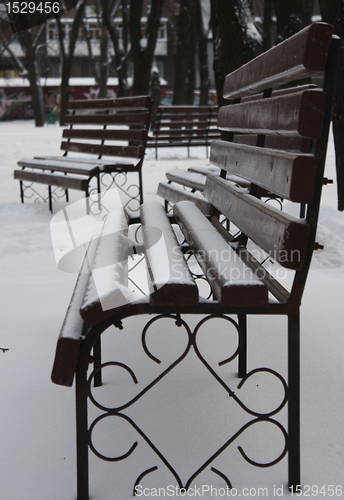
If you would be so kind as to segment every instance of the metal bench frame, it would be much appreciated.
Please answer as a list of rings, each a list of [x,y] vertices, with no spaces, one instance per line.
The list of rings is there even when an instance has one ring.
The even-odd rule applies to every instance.
[[[288,487],[296,489],[301,482],[300,475],[300,306],[314,248],[322,185],[331,114],[336,72],[340,48],[340,39],[332,37],[324,80],[326,100],[321,137],[317,140],[314,153],[317,163],[313,203],[308,206],[306,221],[310,228],[302,265],[295,273],[293,285],[290,294],[271,277],[264,282],[277,300],[260,305],[224,305],[218,300],[201,300],[196,304],[174,305],[151,297],[105,314],[91,321],[88,326],[84,325],[83,335],[79,342],[72,342],[67,354],[67,364],[77,360],[76,377],[78,500],[87,500],[89,493],[88,453],[90,448],[100,459],[113,462],[127,458],[138,445],[136,441],[128,452],[119,457],[107,457],[97,451],[92,441],[92,433],[95,427],[102,419],[113,416],[126,420],[155,453],[158,460],[166,466],[174,477],[180,488],[188,488],[199,474],[209,466],[249,427],[262,421],[277,427],[284,437],[285,445],[281,454],[269,463],[259,463],[251,459],[242,448],[238,448],[243,458],[252,465],[259,467],[271,467],[288,455]],[[233,435],[225,440],[224,444],[199,468],[184,483],[178,473],[145,433],[125,414],[125,410],[142,397],[185,358],[191,350],[228,394],[251,418]],[[119,407],[105,407],[96,400],[92,387],[101,385],[101,369],[109,365],[116,365],[127,371],[136,383],[136,376],[130,367],[116,361],[102,364],[100,341],[102,333],[112,326],[123,328],[124,319],[139,315],[155,315],[143,327],[141,337],[144,352],[154,362],[160,362],[147,348],[146,337],[150,326],[162,318],[172,318],[177,326],[185,329],[188,339],[186,348],[180,357],[128,402]],[[249,378],[259,372],[268,372],[279,380],[284,390],[282,401],[277,407],[266,413],[256,412],[244,404],[238,395],[216,372],[201,353],[197,343],[197,335],[201,325],[214,318],[222,318],[234,327],[238,335],[238,346],[234,354],[219,362],[223,365],[237,359],[240,381],[239,390]],[[288,318],[288,372],[287,381],[278,373],[268,368],[257,368],[247,373],[247,315],[282,315]],[[247,251],[244,245],[239,245],[237,252],[248,267],[264,273],[263,269]],[[74,371],[69,369],[69,380],[58,380],[62,372],[56,364],[53,373],[53,382],[72,385]],[[103,412],[89,425],[88,418],[88,404],[89,400]],[[212,216],[212,223],[225,240],[232,241],[227,231],[220,223],[217,217]],[[288,407],[288,424],[286,429],[274,416]],[[195,328],[191,328],[184,318],[190,314],[203,316]],[[223,479],[230,488],[231,482],[222,471],[211,467],[212,471]],[[144,471],[138,478],[133,487],[139,485],[144,476],[155,471],[157,466]],[[88,374],[90,360],[94,362],[94,370]],[[180,214],[177,207],[174,222],[178,221]],[[131,219],[132,224],[140,222],[140,218]],[[236,321],[228,316],[237,316]]]

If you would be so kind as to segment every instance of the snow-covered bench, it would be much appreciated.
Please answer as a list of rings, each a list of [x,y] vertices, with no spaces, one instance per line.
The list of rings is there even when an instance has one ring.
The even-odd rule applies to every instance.
[[[212,207],[203,195],[206,183],[206,177],[209,175],[221,175],[221,168],[216,166],[204,167],[197,167],[193,166],[186,170],[182,168],[174,168],[166,173],[167,181],[159,182],[157,194],[163,198],[166,212],[169,212],[174,203],[184,200],[192,201],[207,215],[212,214]],[[283,136],[266,136],[264,139],[264,147],[272,149],[282,150],[301,153],[309,152],[311,147],[311,139],[303,137]],[[256,146],[261,138],[256,134],[232,134],[228,140],[240,144],[245,144],[251,146]],[[251,182],[237,175],[226,172],[224,177],[238,187],[250,189]],[[268,201],[272,199],[278,200],[278,204],[281,206],[283,200],[281,196],[277,195],[272,192],[260,187],[258,193],[259,197]],[[303,87],[310,89],[317,87],[312,84]],[[281,91],[274,91],[273,96],[279,95]]]
[[[158,149],[165,147],[187,147],[188,157],[190,153],[190,147],[195,146],[205,146],[207,152],[212,140],[220,137],[220,133],[216,125],[218,113],[218,107],[207,105],[176,105],[172,106],[159,106],[157,110],[156,116],[147,141],[147,147],[151,148],[155,148],[155,157],[158,158]]]
[[[336,70],[341,41],[332,34],[332,26],[317,22],[227,76],[224,88],[224,98],[243,101],[222,107],[219,114],[219,128],[230,133],[258,133],[259,146],[216,140],[211,147],[210,162],[220,170],[220,175],[207,175],[203,195],[215,210],[207,218],[192,200],[177,202],[173,207],[173,217],[168,217],[162,205],[152,202],[142,204],[140,218],[129,220],[122,211],[111,213],[105,221],[102,234],[90,249],[81,272],[58,340],[52,378],[54,383],[71,386],[76,373],[78,500],[89,499],[88,448],[100,458],[109,461],[122,460],[133,453],[139,441],[149,447],[159,466],[166,467],[179,487],[188,489],[203,470],[210,468],[231,487],[232,481],[219,468],[220,455],[250,427],[260,423],[280,433],[283,443],[272,459],[258,461],[239,445],[240,457],[253,466],[262,467],[274,466],[288,455],[288,487],[296,489],[300,483],[300,345],[299,310],[314,249],[330,122]],[[133,419],[130,408],[187,357],[191,350],[193,359],[199,360],[223,390],[223,398],[236,404],[243,416],[232,436],[226,428],[223,443],[187,480],[159,449],[157,445]],[[167,318],[176,323],[171,329],[183,326],[188,340],[171,366],[163,365],[162,373],[153,376],[135,392],[128,386],[128,400],[108,407],[98,400],[96,386],[101,384],[101,372],[111,366],[124,370],[132,382],[138,381],[131,367],[117,360],[102,363],[100,344],[102,333],[113,326],[130,331],[133,315],[144,319],[141,337],[144,352],[152,362],[160,362],[147,346],[146,336],[152,325]],[[285,368],[279,373],[271,367],[247,367],[247,316],[278,315],[288,318]],[[131,425],[130,432],[136,432],[139,438],[128,451],[120,456],[105,456],[93,442],[93,430],[107,417],[120,417]],[[224,353],[219,365],[210,360],[198,341],[198,332],[209,320],[215,326],[207,332],[211,339],[217,332],[219,318],[235,330],[239,339],[233,353]],[[127,255],[145,252],[149,294],[136,298],[128,284]],[[305,137],[313,141],[312,153],[296,153],[264,147],[264,137],[270,135]],[[324,75],[324,89],[292,87],[271,98],[271,88],[315,75]],[[262,393],[255,395],[261,377],[270,376],[282,389],[274,405],[269,399],[277,388],[268,389],[268,408],[262,412]],[[255,197],[258,186],[289,200],[289,212],[278,210]],[[220,368],[235,359],[238,363],[238,373],[241,380],[235,391],[231,390],[233,371]],[[227,172],[242,177],[251,183],[250,192],[223,178]],[[198,277],[206,278],[212,290],[211,297],[202,297],[196,283]],[[291,216],[292,204],[306,204],[306,218]],[[254,377],[259,379],[251,386],[250,401],[243,399],[240,389]],[[285,336],[266,320],[266,331],[275,339],[280,337],[283,347]],[[269,341],[261,341],[260,348],[266,359],[272,358]],[[156,470],[150,458],[150,467],[135,481],[134,491],[145,475]],[[259,438],[271,447],[273,440],[264,435]],[[226,220],[231,222],[235,235],[228,231]],[[90,412],[91,403],[98,408]],[[135,331],[140,323],[136,317]],[[94,370],[88,368],[93,360]],[[215,458],[217,468],[212,467]]]
[[[23,158],[17,162],[22,169],[14,171],[14,178],[20,180],[21,201],[32,197],[33,193],[32,183],[48,184],[48,193],[49,207],[51,212],[53,200],[57,195],[51,187],[63,188],[68,202],[68,189],[84,191],[87,199],[90,193],[90,184],[93,178],[97,179],[96,189],[99,194],[101,189],[100,176],[104,174],[112,174],[116,184],[116,175],[135,171],[138,175],[138,184],[133,197],[129,191],[128,195],[138,200],[137,206],[143,201],[142,174],[141,173],[150,121],[151,98],[147,96],[125,98],[84,100],[70,101],[65,123],[71,126],[63,130],[63,139],[61,145],[61,150],[65,151],[64,156],[55,156],[28,158]],[[122,187],[125,183],[122,178],[119,183]]]

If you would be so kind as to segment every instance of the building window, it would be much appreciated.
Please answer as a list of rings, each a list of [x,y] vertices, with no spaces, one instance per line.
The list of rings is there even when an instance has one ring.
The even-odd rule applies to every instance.
[[[48,35],[48,40],[54,40],[56,37],[55,23],[49,23],[48,26],[48,31],[47,29]]]
[[[160,24],[159,30],[158,33],[158,39],[161,40],[167,40],[167,30],[166,23],[162,23],[164,24]]]
[[[88,29],[90,36],[90,38],[94,40],[99,40],[100,38],[100,30],[99,26],[95,23],[91,23],[88,25]]]

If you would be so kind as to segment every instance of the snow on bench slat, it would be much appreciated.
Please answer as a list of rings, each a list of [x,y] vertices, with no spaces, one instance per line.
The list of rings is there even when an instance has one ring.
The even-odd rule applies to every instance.
[[[99,239],[95,258],[87,289],[80,312],[86,324],[92,326],[113,313],[113,309],[121,307],[138,300],[142,297],[128,288],[128,266],[127,259],[130,251],[131,243],[128,237],[128,226],[126,214],[123,209],[118,209],[110,213],[105,220]]]
[[[196,173],[185,171],[177,168],[171,170],[166,173],[166,177],[167,177],[169,181],[176,182],[189,187],[196,190],[203,191],[205,187],[206,180],[206,176]]]
[[[208,279],[217,298],[225,306],[255,306],[262,305],[268,302],[268,292],[265,286],[243,262],[233,249],[226,242],[218,232],[193,203],[184,201],[176,204],[173,208],[174,215],[180,226],[186,239],[195,253],[197,259],[205,275]]]
[[[141,220],[143,227],[143,236],[146,249],[146,255],[152,304],[189,306],[198,304],[198,287],[193,279],[187,266],[181,249],[163,207],[160,203],[148,202],[141,205]],[[161,232],[161,236],[157,242],[157,234],[154,228],[158,228]]]
[[[180,187],[175,185],[169,184],[165,182],[160,182],[158,188],[157,194],[166,200],[172,203],[176,203],[180,201],[191,201],[206,215],[212,214],[212,206],[210,202],[200,193],[196,191],[196,192],[187,191]]]
[[[72,386],[77,363],[82,335],[87,331],[80,314],[80,308],[83,302],[85,292],[88,282],[88,270],[94,258],[95,245],[91,243],[86,254],[81,268],[78,277],[73,293],[59,336],[57,343],[54,363],[51,378],[55,384],[67,386]]]

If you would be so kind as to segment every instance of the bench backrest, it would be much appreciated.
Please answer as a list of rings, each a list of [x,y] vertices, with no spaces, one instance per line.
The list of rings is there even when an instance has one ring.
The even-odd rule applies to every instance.
[[[174,106],[160,106],[158,107],[154,123],[151,130],[152,136],[151,143],[154,144],[154,141],[161,141],[168,140],[173,146],[173,141],[178,142],[184,140],[186,144],[190,141],[199,139],[200,140],[208,141],[220,136],[217,126],[218,110],[218,106],[198,106],[176,105]]]
[[[332,27],[324,23],[315,23],[246,64],[226,77],[223,96],[233,103],[225,106],[219,110],[218,128],[227,134],[227,140],[217,140],[212,143],[210,159],[211,163],[221,168],[221,176],[208,176],[204,194],[220,213],[225,215],[242,233],[237,239],[238,251],[251,268],[262,274],[269,291],[281,302],[299,306],[314,247],[332,106],[334,84],[339,50],[339,39],[332,36]],[[264,270],[246,248],[249,240],[253,241],[283,267],[296,271],[292,287],[288,291]],[[257,198],[261,189],[297,204],[298,208],[291,213],[299,213],[299,205],[306,205],[305,218],[294,217],[265,203]],[[273,88],[320,74],[324,74],[324,88],[320,89],[307,85],[301,85],[272,92]],[[250,194],[236,187],[224,179],[228,171],[251,182]],[[290,147],[290,138],[295,144]],[[289,213],[291,204],[287,204]]]
[[[66,118],[66,124],[70,124],[70,128],[63,131],[63,140],[60,148],[65,151],[65,156],[69,152],[83,153],[97,155],[99,159],[103,156],[128,157],[143,160],[150,121],[151,100],[150,96],[140,96],[111,99],[82,100],[70,101]]]

